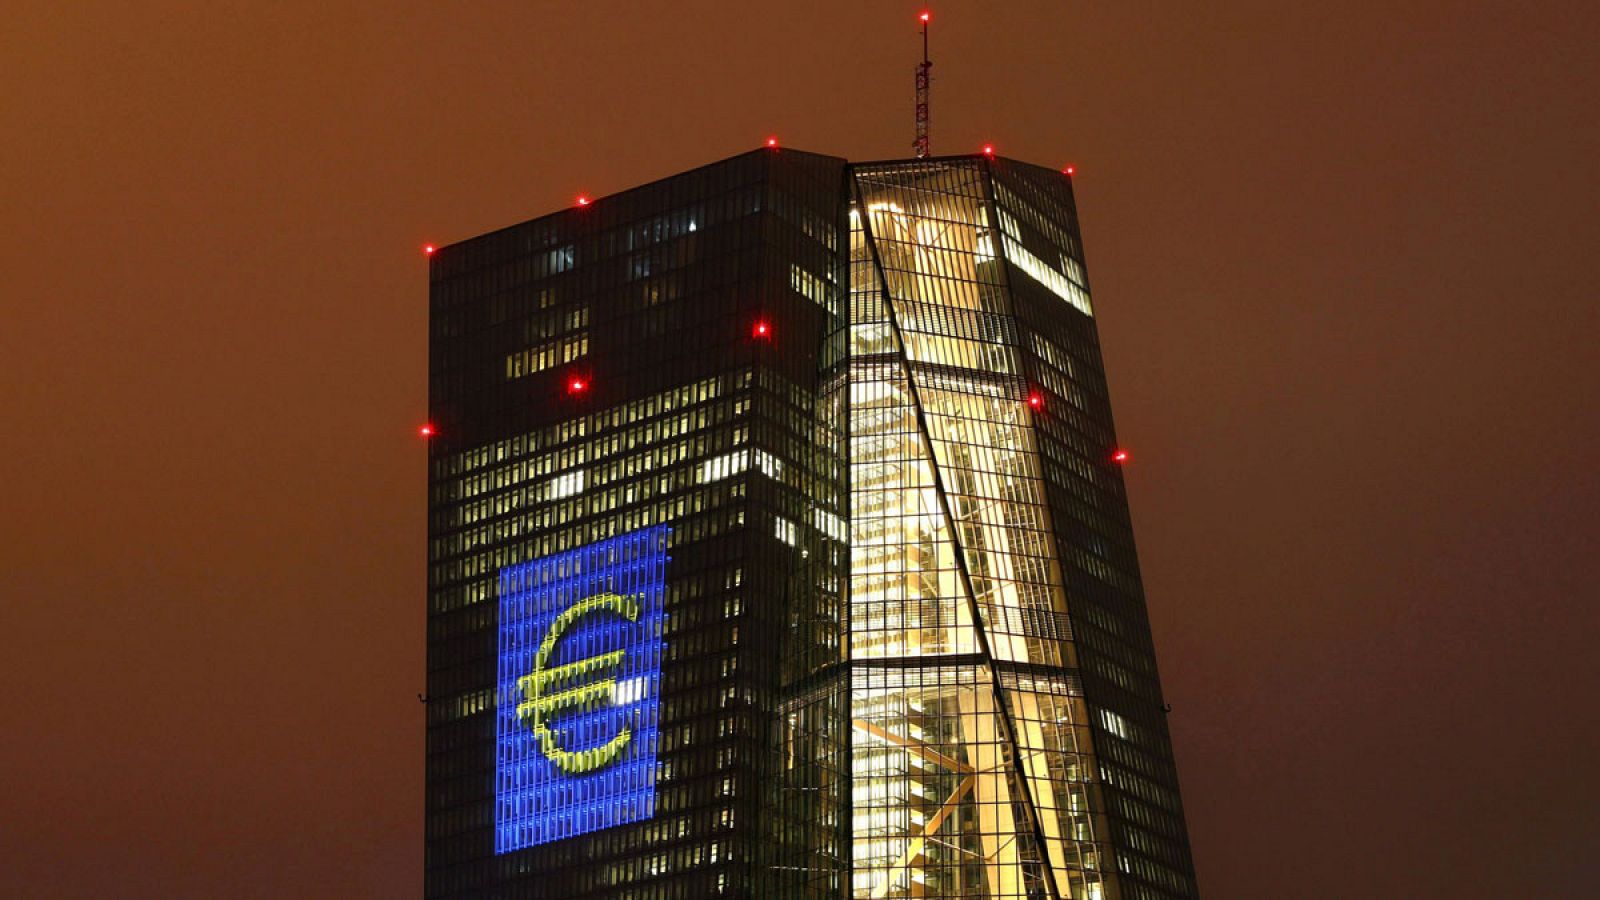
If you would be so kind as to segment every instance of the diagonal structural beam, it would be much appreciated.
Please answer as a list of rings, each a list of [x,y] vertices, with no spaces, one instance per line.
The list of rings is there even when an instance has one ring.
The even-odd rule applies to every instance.
[[[916,378],[912,370],[904,335],[872,227],[872,217],[860,194],[859,185],[853,185],[855,205],[862,210],[861,221],[900,362],[903,370],[920,434],[926,446],[940,510],[954,547],[958,576],[964,590],[979,651],[987,664],[999,722],[1006,742],[1012,749],[1011,762],[1040,854],[1042,874],[1050,897],[1059,900],[1063,896],[1058,887],[1042,820],[1023,761],[1023,752],[998,674],[966,558],[966,550],[952,510]]]
[[[967,774],[976,773],[976,769],[958,760],[940,753],[924,742],[900,736],[862,719],[854,719],[853,724],[856,729],[891,744],[902,748],[923,759],[951,770]]]
[[[901,874],[909,869],[913,861],[921,855],[931,835],[935,834],[964,798],[975,786],[979,770],[939,752],[924,742],[900,736],[862,719],[853,719],[854,728],[928,761],[965,775],[956,788],[935,813],[907,843],[906,849],[890,867],[872,894],[874,900],[885,899]]]
[[[940,828],[948,816],[953,813],[965,795],[971,792],[976,782],[977,774],[970,774],[961,780],[956,789],[916,835],[908,841],[906,849],[886,873],[884,878],[874,890],[873,895],[874,900],[886,898],[901,873],[908,871],[913,860],[920,856],[930,836]]]

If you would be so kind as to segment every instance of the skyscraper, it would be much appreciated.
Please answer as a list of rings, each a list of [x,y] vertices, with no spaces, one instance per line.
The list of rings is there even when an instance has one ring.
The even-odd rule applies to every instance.
[[[1196,894],[1068,176],[989,155],[864,163],[769,147],[445,248],[431,255],[429,633],[426,877],[429,896],[1177,898]]]

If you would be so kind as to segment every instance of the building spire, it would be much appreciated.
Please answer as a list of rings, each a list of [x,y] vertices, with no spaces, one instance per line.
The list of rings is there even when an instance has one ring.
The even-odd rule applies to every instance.
[[[919,14],[923,44],[923,58],[916,70],[916,138],[913,145],[916,158],[930,157],[929,126],[930,122],[929,101],[931,74],[931,62],[928,55],[928,28],[931,15],[929,11],[925,10]]]

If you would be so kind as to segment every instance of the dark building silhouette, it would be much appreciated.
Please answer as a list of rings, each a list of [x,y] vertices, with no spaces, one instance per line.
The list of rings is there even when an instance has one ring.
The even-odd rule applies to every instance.
[[[772,146],[445,248],[432,255],[426,884],[428,896],[701,898],[782,897],[1183,898],[1196,892],[1068,175],[986,155],[861,164]]]

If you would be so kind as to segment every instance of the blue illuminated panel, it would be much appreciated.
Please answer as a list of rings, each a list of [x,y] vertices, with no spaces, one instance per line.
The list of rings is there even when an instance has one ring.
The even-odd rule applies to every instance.
[[[495,822],[496,853],[504,853],[652,817],[655,810],[660,676],[664,621],[663,606],[668,526],[655,526],[500,570]]]

